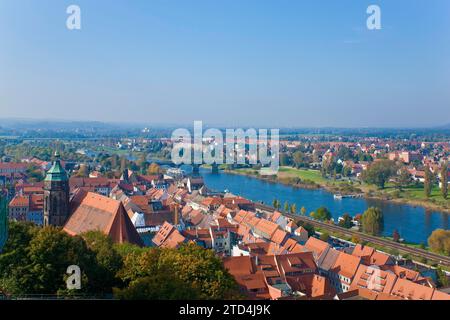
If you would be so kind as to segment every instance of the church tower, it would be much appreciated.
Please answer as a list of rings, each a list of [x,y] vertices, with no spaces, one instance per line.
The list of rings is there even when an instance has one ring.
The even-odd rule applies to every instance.
[[[44,182],[44,226],[52,225],[55,226],[64,226],[69,216],[69,180],[66,172],[61,165],[60,160],[60,156],[58,152],[55,152],[55,158],[52,166],[46,175]]]

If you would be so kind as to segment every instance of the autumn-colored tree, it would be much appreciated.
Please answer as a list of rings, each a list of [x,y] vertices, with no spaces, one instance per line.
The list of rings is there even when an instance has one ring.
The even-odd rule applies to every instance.
[[[361,239],[356,235],[352,235],[351,243],[352,242],[356,244],[357,244],[361,243]]]
[[[136,166],[137,166],[139,171],[144,175],[147,168],[148,163],[147,163],[145,154],[141,154],[136,161]]]
[[[396,228],[393,232],[392,238],[393,236],[393,241],[398,242],[400,242],[400,235],[397,229]]]
[[[330,237],[330,235],[326,232],[322,232],[320,236],[320,240],[325,241],[323,242],[328,242]]]
[[[296,204],[295,203],[291,205],[290,208],[290,213],[292,214],[296,214],[297,210]]]
[[[81,164],[79,169],[75,175],[77,177],[81,177],[85,178],[89,176],[89,167],[87,165],[83,164]]]
[[[300,211],[301,215],[304,216],[306,215],[306,209],[303,205]]]
[[[315,211],[312,217],[317,220],[323,221],[327,221],[331,219],[332,217],[331,212],[325,207],[321,207]]]
[[[151,163],[147,170],[147,174],[150,175],[156,175],[161,173],[162,171],[161,167],[157,164],[155,163]]]
[[[428,239],[428,244],[431,250],[434,252],[450,256],[450,230],[439,229],[435,229]]]

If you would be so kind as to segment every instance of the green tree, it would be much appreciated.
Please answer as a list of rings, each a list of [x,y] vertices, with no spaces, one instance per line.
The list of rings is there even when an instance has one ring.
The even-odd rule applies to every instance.
[[[363,214],[361,219],[362,227],[363,232],[373,235],[379,235],[382,233],[384,226],[384,217],[382,212],[379,208],[371,207],[366,210]]]
[[[292,163],[292,159],[289,155],[288,153],[282,152],[284,153],[280,153],[279,162],[280,162],[280,166],[290,166]]]
[[[110,288],[120,286],[120,281],[116,276],[123,264],[121,255],[116,250],[111,238],[99,231],[90,231],[81,235],[85,241],[87,246],[95,255],[95,263],[92,267],[90,280],[89,283],[90,291],[98,293],[112,293]]]
[[[344,168],[343,166],[342,172],[343,176],[348,177],[350,177],[352,173],[352,168],[349,166],[345,166]]]
[[[200,292],[195,288],[189,285],[187,285],[175,275],[160,270],[158,273],[140,278],[138,278],[130,283],[129,286],[123,289],[114,289],[114,297],[123,300],[196,300],[201,298]]]
[[[298,220],[296,224],[300,227],[301,226],[308,232],[308,236],[310,237],[314,235],[315,235],[315,230],[314,226],[308,223],[303,222],[302,220]]]
[[[449,278],[443,270],[439,267],[436,269],[437,283],[438,287],[443,288],[447,288],[450,284]]]
[[[273,201],[273,207],[278,210],[279,210],[280,205],[279,200],[275,199]]]
[[[309,164],[309,159],[307,155],[300,151],[297,151],[292,154],[292,160],[296,168],[305,167]]]
[[[428,199],[431,195],[431,192],[433,187],[434,181],[434,176],[429,167],[427,166],[425,167],[424,184],[424,189],[425,195]]]
[[[325,158],[324,158],[322,162],[322,173],[325,177],[326,174],[332,174],[335,179],[336,173],[336,171],[335,171],[337,163],[336,162],[336,158],[333,156],[329,156]]]
[[[52,227],[45,227],[41,229],[25,224],[12,223],[8,240],[3,253],[0,257],[0,287],[12,294],[55,294],[66,289],[67,267],[71,265],[78,265],[83,272],[82,285],[82,292],[87,292],[89,288],[88,282],[91,270],[95,265],[95,258],[93,253],[89,251],[81,237],[71,237],[60,229]]]
[[[384,189],[385,185],[389,180],[393,176],[396,174],[397,168],[394,161],[384,159],[378,160],[373,162],[366,170],[362,172],[362,178],[364,182],[378,186],[380,189]]]
[[[7,202],[6,195],[5,197],[1,191],[0,192],[0,252],[1,254],[4,245],[5,245],[8,235],[8,225]]]
[[[447,199],[448,195],[448,161],[444,162],[441,168],[441,173],[440,171],[441,177],[441,192],[444,199]]]
[[[353,154],[352,152],[347,146],[343,145],[341,146],[340,146],[338,151],[337,154],[337,158],[343,160],[350,160],[353,158]]]
[[[204,299],[224,299],[234,297],[237,293],[237,287],[233,277],[224,269],[221,259],[211,250],[207,250],[195,244],[186,244],[177,249],[170,249],[148,248],[129,252],[123,257],[124,265],[118,274],[128,288],[133,291],[133,287],[138,279],[152,277],[153,275],[166,274],[173,275],[180,282],[191,292],[199,292],[199,298]],[[161,285],[162,294],[166,294],[170,285]],[[140,280],[145,283],[139,285],[142,290],[149,287],[148,281]],[[158,288],[156,284],[153,288]]]
[[[344,213],[341,220],[339,222],[339,226],[349,229],[352,228],[353,224],[352,218],[348,213]]]
[[[285,212],[289,212],[289,207],[290,209],[289,203],[286,201],[284,204],[284,210]]]
[[[30,163],[32,164],[29,164],[26,170],[26,172],[28,179],[32,182],[39,182],[43,180],[44,178],[44,176],[41,169],[36,166],[37,165]]]
[[[403,166],[399,169],[399,173],[396,180],[396,184],[398,189],[401,190],[409,185],[412,181],[412,177],[407,168]]]

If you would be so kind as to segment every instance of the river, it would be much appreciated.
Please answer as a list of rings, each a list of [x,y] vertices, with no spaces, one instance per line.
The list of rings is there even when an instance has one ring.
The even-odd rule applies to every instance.
[[[283,206],[286,200],[289,204],[296,203],[298,212],[303,205],[308,214],[322,206],[327,207],[331,212],[335,221],[346,212],[352,216],[363,212],[369,207],[373,206],[378,207],[383,211],[385,223],[384,230],[384,235],[391,236],[394,230],[398,230],[402,238],[409,242],[420,243],[427,243],[427,239],[434,230],[440,228],[449,229],[449,217],[446,213],[427,210],[423,208],[377,200],[369,200],[361,198],[345,198],[341,200],[334,199],[333,194],[323,190],[311,190],[295,188],[277,183],[272,183],[246,176],[223,173],[213,174],[208,170],[201,167],[200,171],[208,188],[219,191],[226,190],[254,201],[262,201],[270,206],[275,198],[279,200]]]

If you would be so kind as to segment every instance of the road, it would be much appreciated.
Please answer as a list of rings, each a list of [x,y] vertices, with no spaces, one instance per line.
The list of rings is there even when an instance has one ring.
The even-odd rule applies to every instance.
[[[366,241],[382,246],[386,248],[395,249],[402,252],[408,253],[417,257],[422,257],[437,262],[441,265],[450,266],[450,257],[448,257],[430,252],[419,248],[413,248],[397,242],[365,234],[354,230],[348,229],[334,225],[332,225],[312,219],[308,217],[286,213],[280,210],[285,216],[297,221],[300,220],[304,222],[328,231],[335,233],[339,233],[351,236],[355,235],[360,239]],[[263,204],[255,203],[255,206],[258,210],[271,213],[275,210],[274,208]]]

